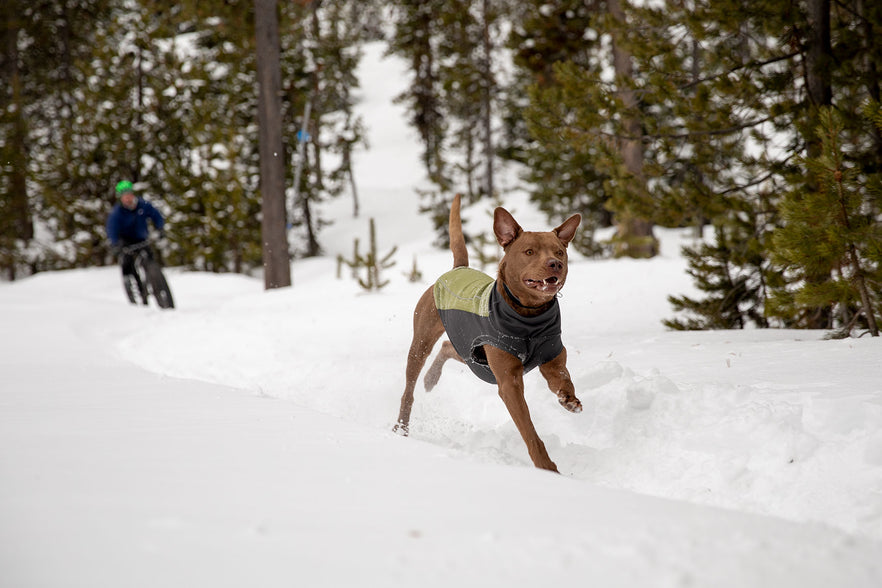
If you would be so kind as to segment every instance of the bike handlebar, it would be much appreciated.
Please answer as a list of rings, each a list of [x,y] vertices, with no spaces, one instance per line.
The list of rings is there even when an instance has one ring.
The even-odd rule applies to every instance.
[[[126,254],[130,254],[150,246],[149,239],[144,241],[127,246],[121,247],[120,251]]]

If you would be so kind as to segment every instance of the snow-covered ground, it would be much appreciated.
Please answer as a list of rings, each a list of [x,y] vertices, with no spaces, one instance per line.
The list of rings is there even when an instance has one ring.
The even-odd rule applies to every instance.
[[[562,409],[536,372],[527,375],[528,402],[537,428],[562,475],[536,470],[494,389],[451,362],[434,392],[417,391],[409,439],[391,433],[398,412],[413,304],[435,276],[451,266],[450,254],[434,249],[428,220],[418,215],[413,189],[421,180],[417,149],[400,110],[388,102],[395,89],[367,82],[401,78],[396,65],[369,51],[364,106],[374,149],[357,160],[363,217],[351,220],[346,200],[329,204],[324,213],[338,221],[322,233],[328,256],[293,264],[294,288],[264,292],[260,278],[167,270],[178,308],[173,311],[128,306],[116,267],[41,274],[0,288],[0,587],[365,586],[881,586],[882,573],[882,343],[869,337],[827,342],[819,332],[764,330],[685,333],[665,331],[659,320],[672,315],[665,295],[693,290],[678,248],[689,241],[680,231],[662,231],[663,255],[650,261],[573,260],[561,303],[570,369],[585,410],[576,416]],[[337,280],[335,255],[350,253],[354,236],[366,241],[368,217],[376,218],[381,253],[399,247],[386,289],[368,295],[348,276]],[[526,229],[548,228],[520,193],[503,198]],[[471,232],[490,226],[486,206],[465,210]],[[405,278],[415,256],[424,279],[415,284]]]

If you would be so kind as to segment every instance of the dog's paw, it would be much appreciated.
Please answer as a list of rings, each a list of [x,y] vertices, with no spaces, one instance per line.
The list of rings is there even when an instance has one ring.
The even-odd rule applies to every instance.
[[[401,436],[407,437],[409,434],[409,426],[400,422],[393,427],[393,432]]]
[[[571,412],[576,413],[582,413],[582,405],[580,401],[576,396],[572,395],[567,395],[563,393],[559,393],[559,403],[566,409]]]

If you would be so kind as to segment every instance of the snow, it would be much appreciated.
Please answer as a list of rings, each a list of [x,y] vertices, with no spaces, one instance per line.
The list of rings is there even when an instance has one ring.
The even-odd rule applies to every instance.
[[[664,255],[649,261],[573,259],[561,302],[569,365],[585,412],[566,413],[535,370],[525,378],[533,421],[562,475],[535,470],[496,390],[450,362],[435,391],[417,390],[409,439],[391,433],[398,412],[414,303],[436,275],[450,267],[450,254],[433,248],[430,222],[418,214],[419,151],[387,84],[364,82],[372,151],[355,158],[364,216],[352,220],[345,198],[326,206],[325,215],[337,221],[322,234],[326,257],[293,263],[294,288],[264,292],[261,278],[166,270],[178,308],[171,312],[126,303],[117,267],[46,273],[0,286],[0,585],[20,587],[359,586],[882,586],[882,345],[870,337],[831,341],[818,332],[775,330],[670,332],[659,321],[673,314],[665,296],[693,291],[678,248],[690,241],[682,231],[660,231]],[[376,217],[380,253],[399,246],[389,285],[379,293],[366,293],[347,275],[336,279],[336,253],[350,254],[354,236],[366,241],[368,217]],[[529,230],[548,226],[517,192],[505,195],[505,204]],[[400,79],[398,63],[367,51],[370,80]],[[472,232],[490,223],[485,206],[464,210]],[[424,277],[418,284],[405,279],[415,255]]]

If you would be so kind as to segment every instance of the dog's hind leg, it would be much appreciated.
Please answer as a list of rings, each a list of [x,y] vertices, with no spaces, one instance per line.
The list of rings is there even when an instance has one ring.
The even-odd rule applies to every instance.
[[[409,423],[414,397],[414,390],[420,373],[435,344],[444,332],[444,328],[435,305],[432,287],[423,294],[415,309],[413,322],[414,326],[413,338],[407,358],[406,375],[406,386],[402,396],[398,421],[394,428],[395,432],[406,436],[409,431]]]
[[[426,391],[431,391],[437,384],[440,378],[443,366],[448,359],[455,359],[464,363],[462,359],[455,350],[450,341],[444,341],[440,350],[427,372],[424,378],[424,384]]]

